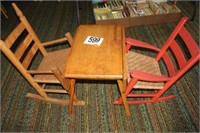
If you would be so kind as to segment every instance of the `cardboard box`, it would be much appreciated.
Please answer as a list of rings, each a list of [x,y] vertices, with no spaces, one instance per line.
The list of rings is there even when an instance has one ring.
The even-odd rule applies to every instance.
[[[121,25],[127,27],[137,26],[144,25],[156,24],[167,23],[175,22],[179,21],[179,20],[181,16],[181,10],[177,7],[173,5],[167,4],[169,5],[165,5],[165,7],[166,9],[163,8],[164,10],[157,12],[159,13],[152,12],[152,14],[148,14],[148,16],[145,12],[146,15],[142,16],[138,16],[141,14],[136,14],[135,16],[134,12],[131,16],[131,11],[132,11],[127,5],[128,13],[127,13],[125,9],[127,16],[124,18],[119,17],[119,18],[112,14],[113,15],[110,15],[111,11],[110,13],[106,13],[105,17],[102,17],[103,15],[100,17],[98,17],[95,13],[96,24],[112,24]],[[162,6],[163,4],[163,3],[159,5]],[[158,14],[161,13],[163,14]],[[143,15],[142,13],[141,15]]]
[[[154,24],[155,22],[155,15],[149,15],[147,16],[142,16],[130,17],[129,22],[129,27],[134,26],[145,25],[150,24]]]
[[[96,24],[110,24],[121,25],[125,27],[129,27],[129,17],[124,18],[112,19],[100,20],[96,20]]]
[[[177,12],[175,13],[171,13],[163,14],[159,14],[155,15],[155,24],[166,23],[175,22],[179,21],[181,14],[181,12]]]
[[[178,22],[181,16],[181,12],[177,12],[179,13],[175,13],[161,14],[155,15],[141,16],[131,17],[116,19],[99,20],[96,20],[96,24],[114,24],[121,25],[127,27],[138,26],[143,25],[158,24],[165,23]]]

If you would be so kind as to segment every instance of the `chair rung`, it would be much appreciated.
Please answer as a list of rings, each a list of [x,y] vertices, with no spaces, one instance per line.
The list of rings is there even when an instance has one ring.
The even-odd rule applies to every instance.
[[[151,97],[155,96],[155,94],[130,94],[126,97]]]
[[[45,92],[52,93],[67,93],[67,91],[65,90],[61,90],[49,89],[44,89]]]

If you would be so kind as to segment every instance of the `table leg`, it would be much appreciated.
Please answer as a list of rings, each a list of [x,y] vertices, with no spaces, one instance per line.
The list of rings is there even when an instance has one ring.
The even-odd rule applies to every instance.
[[[70,88],[69,92],[70,90],[69,96],[70,94],[69,107],[68,114],[70,115],[72,112],[73,108],[74,94],[75,84],[76,80],[75,79],[71,79],[70,86]]]
[[[126,114],[129,118],[131,116],[129,106],[127,102],[127,99],[125,95],[125,90],[122,80],[117,80],[119,88],[123,102],[125,108]]]
[[[71,92],[70,91],[70,86],[71,88],[70,84],[72,80],[68,78],[64,78],[64,76],[61,72],[57,66],[53,66],[52,68],[51,66],[51,71],[53,72],[55,77],[59,80],[61,84],[68,93],[70,97]],[[77,94],[73,94],[73,101],[77,103],[74,104],[79,105],[83,105],[86,103],[83,101],[78,100],[77,96],[75,95]]]

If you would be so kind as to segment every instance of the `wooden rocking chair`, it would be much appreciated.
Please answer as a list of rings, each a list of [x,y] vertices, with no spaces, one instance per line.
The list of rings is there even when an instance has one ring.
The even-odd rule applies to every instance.
[[[187,17],[183,17],[178,24],[162,48],[160,49],[154,46],[144,42],[130,38],[126,39],[127,64],[129,74],[130,74],[126,91],[126,95],[129,104],[138,104],[155,102],[163,100],[168,100],[176,97],[175,95],[165,96],[164,93],[181,77],[197,62],[199,61],[200,57],[200,50],[197,44],[192,37],[188,31],[184,26],[188,19]],[[154,58],[134,52],[129,50],[131,46],[139,47],[148,49],[153,50],[158,52],[156,58]],[[166,75],[161,74],[161,71],[158,63],[162,58],[168,70],[168,74]],[[121,96],[114,104],[123,104]],[[185,49],[188,49],[188,53],[186,55]],[[141,90],[136,92],[136,88],[137,89]],[[178,40],[176,39],[181,39],[182,37],[182,41]],[[183,48],[183,44],[185,44],[185,48]],[[144,91],[147,93],[140,93]],[[189,57],[185,56],[189,54]],[[150,88],[152,91],[149,92]],[[143,100],[140,99],[143,98]]]
[[[70,95],[69,87],[70,85],[70,80],[64,78],[62,74],[68,55],[70,51],[70,48],[66,48],[64,49],[51,52],[46,52],[45,46],[49,46],[54,44],[68,41],[71,46],[73,39],[69,32],[65,34],[66,37],[59,39],[43,43],[41,42],[29,23],[23,14],[14,2],[12,5],[21,22],[17,26],[4,41],[0,40],[0,49],[5,55],[19,71],[32,86],[39,95],[29,93],[25,96],[32,98],[48,102],[52,102],[52,103],[68,105],[69,104],[69,100],[62,98],[57,98],[49,97],[47,93],[56,93],[58,94],[65,93]],[[30,70],[29,67],[32,62],[35,55],[40,52],[44,56],[37,70]],[[45,89],[46,84],[62,84],[63,89]],[[82,101],[79,101],[75,94],[74,99],[74,105],[82,105],[86,104]],[[15,50],[14,52],[13,47]]]

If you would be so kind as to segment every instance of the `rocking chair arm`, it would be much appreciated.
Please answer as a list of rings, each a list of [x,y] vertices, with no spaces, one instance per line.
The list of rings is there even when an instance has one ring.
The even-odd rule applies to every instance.
[[[128,52],[131,46],[142,47],[140,48],[145,48],[157,51],[158,53],[161,49],[152,45],[138,40],[131,38],[126,38],[126,52]]]
[[[70,32],[68,32],[66,33],[64,38],[61,38],[56,40],[50,41],[43,43],[42,44],[44,47],[47,46],[53,45],[54,44],[63,42],[68,41],[70,46],[72,46],[73,40],[73,38]]]
[[[135,70],[134,69],[131,73],[131,77],[133,78],[137,78],[139,80],[149,81],[160,82],[165,81],[169,81],[170,79],[168,76],[164,75],[155,75],[139,71]]]
[[[27,73],[36,75],[43,74],[52,74],[54,73],[50,70],[43,71],[41,70],[27,70]]]
[[[67,38],[65,37],[63,38],[62,38],[55,40],[42,43],[42,44],[44,47],[53,45],[54,44],[63,42],[67,41]]]

